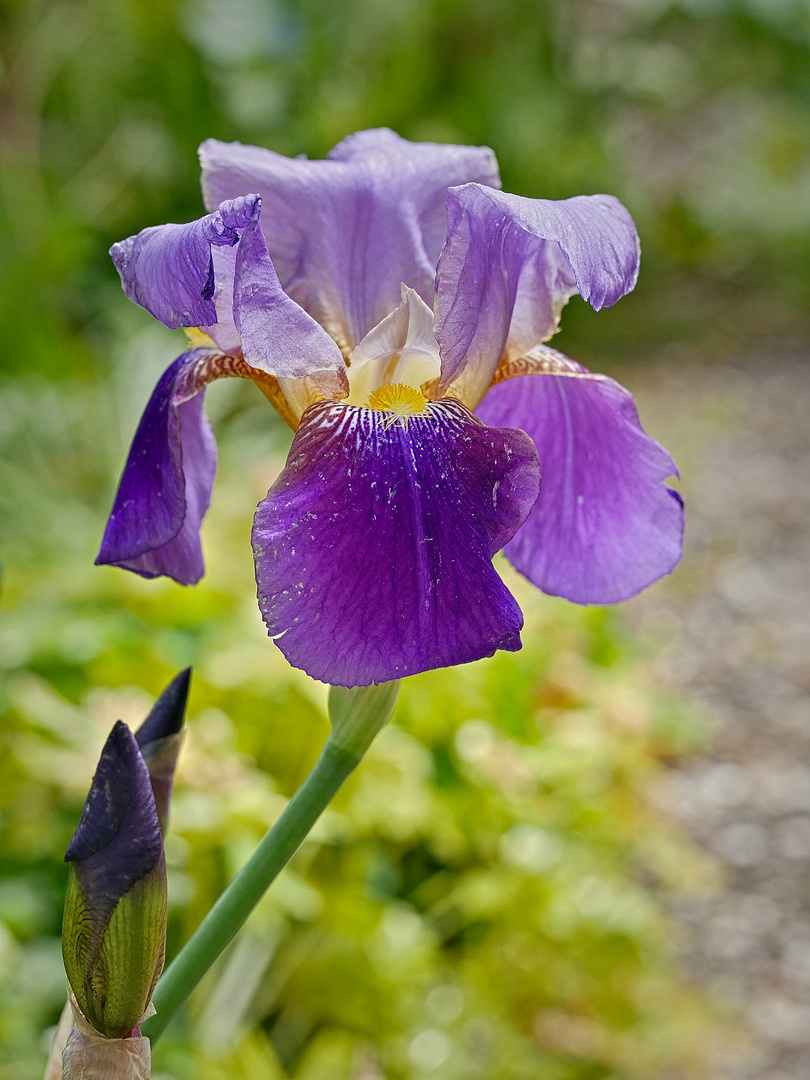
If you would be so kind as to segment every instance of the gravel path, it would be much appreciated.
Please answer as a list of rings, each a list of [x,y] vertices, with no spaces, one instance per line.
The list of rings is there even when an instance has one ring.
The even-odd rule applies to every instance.
[[[632,602],[628,609],[637,626],[662,642],[658,665],[664,681],[707,705],[716,726],[707,756],[688,769],[673,774],[664,797],[697,838],[727,866],[727,886],[720,894],[690,904],[679,912],[691,927],[690,969],[718,995],[745,1015],[757,1047],[747,1064],[721,1066],[718,1076],[750,1080],[807,1080],[810,1075],[810,428],[810,363],[798,354],[721,368],[682,363],[630,374],[625,380],[637,393],[644,425],[672,450],[681,465],[688,508],[688,530],[685,561],[673,577]]]

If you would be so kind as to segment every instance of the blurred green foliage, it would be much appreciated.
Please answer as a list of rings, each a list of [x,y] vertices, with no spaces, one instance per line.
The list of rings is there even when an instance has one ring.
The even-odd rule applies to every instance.
[[[408,680],[393,722],[256,913],[245,931],[155,1050],[156,1076],[178,1080],[458,1077],[643,1078],[671,1074],[698,1078],[719,1034],[709,1008],[677,975],[677,934],[666,912],[671,897],[713,884],[713,870],[650,801],[657,776],[700,742],[700,724],[682,704],[661,698],[615,614],[544,599],[501,564],[527,615],[523,652]],[[222,384],[208,402],[222,443],[221,468],[204,534],[209,574],[193,591],[92,565],[93,552],[125,440],[143,395],[125,356],[137,354],[149,378],[167,359],[167,335],[148,329],[128,337],[114,377],[101,384],[10,381],[0,404],[2,510],[10,527],[0,620],[3,726],[0,774],[0,1069],[2,1080],[38,1080],[49,1026],[55,1022],[65,994],[58,937],[66,874],[61,858],[76,823],[103,740],[115,718],[137,726],[161,687],[182,664],[195,664],[190,716],[167,842],[171,897],[170,956],[192,930],[311,767],[326,735],[325,688],[290,668],[266,637],[255,603],[248,536],[252,511],[283,460],[288,435],[250,384]]]
[[[600,369],[655,353],[676,357],[699,341],[704,353],[720,355],[747,340],[803,328],[810,280],[810,3],[800,0],[357,0],[338,5],[322,0],[2,0],[0,31],[0,307],[4,329],[0,415],[0,659],[3,720],[0,760],[0,1079],[37,1080],[64,994],[58,935],[65,880],[64,853],[105,736],[117,717],[136,724],[169,676],[189,662],[196,673],[170,837],[171,953],[188,935],[311,766],[325,734],[324,690],[286,665],[264,634],[255,604],[248,538],[251,514],[283,460],[290,437],[251,386],[222,384],[209,396],[223,461],[204,535],[209,574],[193,591],[91,565],[125,451],[152,384],[182,344],[124,301],[105,252],[111,242],[148,225],[200,214],[195,146],[208,135],[319,156],[351,130],[387,123],[409,138],[490,144],[497,152],[507,190],[556,197],[605,189],[622,197],[639,223],[646,258],[638,291],[598,319],[576,300],[565,314],[561,348]],[[382,1078],[597,1080],[709,1076],[718,1029],[708,1005],[679,977],[669,897],[712,884],[713,870],[654,806],[655,779],[699,742],[699,724],[681,704],[662,699],[616,613],[577,609],[536,596],[503,566],[527,614],[524,652],[408,681],[395,720],[178,1023],[155,1049],[156,1075],[166,1080]]]
[[[810,293],[810,3],[806,0],[349,0],[341,4],[316,0],[4,0],[0,51],[4,66],[0,115],[3,254],[0,264],[0,306],[15,342],[5,364],[55,374],[94,370],[109,343],[110,293],[117,288],[105,254],[110,243],[151,223],[189,219],[200,214],[195,147],[207,136],[267,144],[282,152],[321,155],[349,131],[386,123],[407,137],[490,144],[499,156],[506,190],[556,197],[607,189],[628,203],[639,224],[646,258],[638,291],[598,321],[577,301],[567,314],[566,345],[584,362],[638,355],[708,337],[717,353],[775,331],[804,326]]]

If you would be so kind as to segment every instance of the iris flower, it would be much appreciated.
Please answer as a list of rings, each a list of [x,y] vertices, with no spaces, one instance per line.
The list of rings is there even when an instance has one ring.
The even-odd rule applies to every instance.
[[[256,511],[252,537],[260,608],[269,633],[291,664],[332,685],[366,685],[519,648],[523,614],[491,563],[498,550],[540,590],[578,603],[603,604],[625,600],[671,570],[681,555],[682,501],[664,482],[678,471],[670,455],[642,431],[632,396],[612,379],[590,372],[544,343],[557,331],[562,307],[577,292],[598,311],[634,288],[638,270],[639,242],[630,214],[613,196],[595,195],[552,201],[502,193],[495,156],[486,148],[408,142],[387,129],[348,136],[324,160],[290,159],[266,149],[208,140],[200,148],[206,215],[193,222],[148,228],[111,248],[126,294],[169,328],[191,327],[191,346],[161,377],[137,430],[97,560],[150,577],[164,575],[190,585],[204,574],[199,529],[210,500],[217,448],[202,405],[206,384],[227,375],[253,379],[295,432],[286,466]]]

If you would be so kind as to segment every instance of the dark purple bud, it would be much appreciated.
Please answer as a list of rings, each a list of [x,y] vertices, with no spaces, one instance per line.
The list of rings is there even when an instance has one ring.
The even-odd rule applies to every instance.
[[[168,685],[157,700],[145,721],[137,731],[135,737],[149,772],[162,831],[166,831],[174,773],[182,740],[182,729],[192,669],[189,667],[180,672]]]
[[[135,737],[142,754],[148,743],[179,733],[182,728],[190,683],[192,668],[187,667],[172,679],[156,701],[147,717],[135,733]]]
[[[127,1038],[144,1015],[164,960],[166,912],[166,878],[162,836],[149,774],[135,739],[126,724],[118,721],[104,747],[77,829],[64,858],[71,864],[63,928],[63,954],[68,980],[83,1014],[91,1026],[109,1038]]]

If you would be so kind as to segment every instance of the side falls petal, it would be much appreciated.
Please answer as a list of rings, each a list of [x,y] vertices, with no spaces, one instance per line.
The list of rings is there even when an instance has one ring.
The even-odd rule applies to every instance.
[[[642,430],[632,395],[612,379],[581,370],[579,374],[528,374],[495,385],[476,411],[487,424],[519,426],[535,440],[543,473],[543,488],[533,511],[504,551],[513,565],[543,591],[583,604],[615,603],[629,598],[672,570],[681,556],[683,517],[681,497],[663,482],[679,473],[669,453]]]

